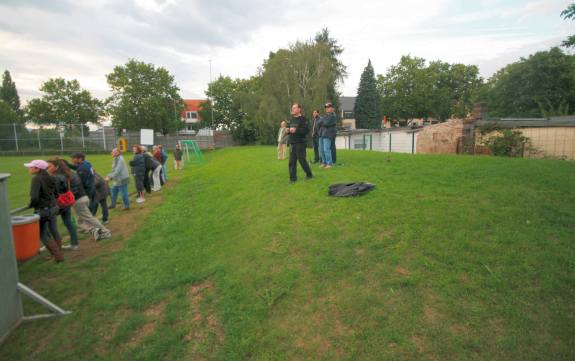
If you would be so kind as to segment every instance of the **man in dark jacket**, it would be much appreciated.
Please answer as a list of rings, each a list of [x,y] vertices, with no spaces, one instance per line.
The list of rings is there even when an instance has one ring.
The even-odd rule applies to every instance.
[[[66,162],[69,167],[74,170],[79,177],[82,183],[83,188],[90,200],[89,208],[93,215],[96,213],[98,201],[96,195],[96,191],[94,177],[94,172],[92,166],[89,162],[85,160],[85,154],[80,152],[72,155],[71,159],[73,164]]]
[[[320,160],[319,145],[319,131],[318,122],[320,119],[320,115],[319,110],[314,109],[312,113],[312,136],[314,151],[314,158],[313,162],[314,164],[319,162]]]
[[[326,114],[322,117],[318,123],[320,128],[319,134],[320,138],[320,147],[322,163],[321,168],[331,168],[333,164],[332,153],[332,141],[333,143],[337,132],[336,125],[336,118],[333,106],[330,102],[325,105]]]
[[[290,182],[293,183],[297,180],[297,164],[298,160],[306,175],[306,179],[309,179],[313,177],[312,173],[306,158],[306,136],[308,132],[308,123],[306,118],[301,113],[301,107],[299,103],[293,103],[291,110],[292,118],[290,122],[289,135],[288,143],[290,144],[290,151],[289,166]]]

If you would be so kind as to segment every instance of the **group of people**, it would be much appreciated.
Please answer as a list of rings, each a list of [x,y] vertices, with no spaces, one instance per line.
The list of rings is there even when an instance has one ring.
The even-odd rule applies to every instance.
[[[134,154],[133,158],[129,163],[132,168],[132,172],[136,186],[138,196],[135,202],[140,203],[145,202],[145,193],[158,192],[167,180],[166,164],[168,159],[168,155],[162,145],[157,145],[152,148],[152,153],[148,152],[146,147],[141,145],[133,145],[132,150]],[[174,153],[174,157],[175,161],[174,165],[175,169],[182,169],[182,151],[179,144],[177,144]]]
[[[71,156],[71,162],[55,157],[48,160],[35,160],[25,165],[32,176],[29,207],[33,208],[40,218],[40,239],[55,261],[60,262],[64,260],[62,249],[62,239],[57,226],[57,219],[59,215],[70,235],[70,248],[74,250],[79,249],[77,230],[72,220],[72,208],[76,216],[78,227],[87,232],[97,241],[110,238],[112,234],[105,226],[108,221],[108,208],[105,200],[109,192],[108,186],[104,179],[95,172],[92,166],[85,158],[84,153],[77,153]],[[98,205],[102,205],[102,220],[100,221],[96,216]]]
[[[34,160],[24,165],[32,176],[29,205],[40,218],[40,239],[51,255],[48,257],[58,262],[64,261],[62,239],[58,230],[57,221],[60,216],[70,236],[70,249],[79,250],[78,234],[72,213],[73,209],[78,228],[88,233],[96,241],[110,238],[113,234],[105,225],[109,223],[109,209],[116,208],[118,195],[122,196],[123,210],[130,210],[130,202],[128,190],[130,175],[120,150],[116,147],[111,153],[113,159],[111,172],[104,176],[97,173],[83,153],[76,153],[71,156],[71,162],[57,157],[46,160]],[[155,146],[151,155],[143,146],[133,145],[134,158],[130,163],[138,192],[137,204],[144,202],[144,188],[148,192],[160,190],[162,185],[167,181],[166,166],[168,156],[161,146]],[[178,144],[174,152],[174,169],[182,169],[182,152]],[[99,206],[102,210],[102,219],[96,218]],[[111,196],[111,202],[108,206],[108,196]],[[111,181],[113,187],[108,187]]]
[[[290,146],[289,168],[290,182],[293,183],[297,181],[297,164],[298,160],[306,175],[306,179],[311,179],[313,175],[306,159],[306,138],[309,132],[310,125],[308,121],[302,114],[301,104],[297,103],[293,103],[291,110],[292,117],[288,128],[286,120],[282,121],[278,134],[278,146],[277,151],[278,159],[285,159],[286,153],[286,148]],[[312,122],[311,126],[314,149],[314,158],[313,163],[320,163],[320,168],[327,169],[332,168],[336,160],[336,155],[335,140],[337,131],[336,122],[337,124],[333,103],[326,103],[324,107],[326,113],[321,117],[319,110],[314,110],[312,114]]]

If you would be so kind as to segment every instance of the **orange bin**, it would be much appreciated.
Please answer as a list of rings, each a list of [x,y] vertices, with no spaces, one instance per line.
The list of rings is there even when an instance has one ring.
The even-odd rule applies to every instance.
[[[40,217],[36,214],[31,215],[15,216],[11,218],[12,224],[13,239],[16,258],[19,261],[24,261],[36,256],[40,248],[40,236],[39,221]]]

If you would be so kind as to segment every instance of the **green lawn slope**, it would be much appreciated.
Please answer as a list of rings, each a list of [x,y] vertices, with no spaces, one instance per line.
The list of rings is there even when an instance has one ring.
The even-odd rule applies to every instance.
[[[289,185],[286,161],[276,161],[274,147],[238,147],[208,153],[206,165],[187,167],[177,185],[162,191],[162,202],[153,206],[143,223],[119,251],[57,266],[37,260],[21,265],[21,278],[54,301],[70,308],[75,313],[57,320],[38,321],[23,325],[0,348],[0,360],[71,360],[574,360],[575,348],[575,162],[480,157],[389,154],[357,151],[337,153],[342,165],[326,171],[313,167],[314,179]],[[372,192],[359,198],[339,199],[327,196],[327,186],[335,182],[368,181],[378,185]]]

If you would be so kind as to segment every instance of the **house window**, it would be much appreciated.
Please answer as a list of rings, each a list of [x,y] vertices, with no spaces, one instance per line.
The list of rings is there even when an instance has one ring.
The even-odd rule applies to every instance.
[[[354,112],[352,111],[344,111],[343,114],[343,118],[346,119],[353,119],[354,117]]]
[[[197,111],[187,111],[186,114],[186,119],[196,119],[198,118],[198,114]]]

